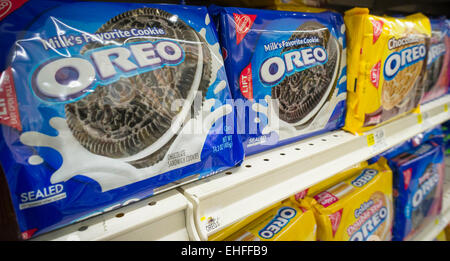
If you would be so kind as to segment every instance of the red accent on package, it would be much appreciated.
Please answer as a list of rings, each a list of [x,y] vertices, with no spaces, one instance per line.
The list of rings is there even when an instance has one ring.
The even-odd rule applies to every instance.
[[[6,125],[16,129],[22,131],[16,95],[13,77],[11,68],[9,68],[3,72],[0,77],[0,124]]]
[[[252,75],[251,62],[248,66],[243,69],[240,75],[239,81],[240,87],[241,92],[244,97],[250,100],[254,99],[253,98],[253,90],[252,79]]]
[[[300,192],[299,191],[296,195],[295,193],[295,200],[297,200],[297,201],[301,199],[305,198],[305,196],[306,196],[309,189],[309,188],[304,190]]]
[[[377,41],[382,32],[382,28],[384,23],[383,21],[379,20],[372,19],[371,21],[373,26],[373,45]]]
[[[33,235],[33,234],[39,229],[35,228],[33,229],[32,229],[22,232],[22,234],[21,234],[23,239],[25,240],[30,239]]]
[[[378,88],[379,84],[380,75],[381,61],[379,61],[372,67],[371,71],[370,76],[371,83],[377,88]]]
[[[330,215],[329,216],[330,221],[332,226],[332,230],[333,236],[334,237],[337,230],[340,224],[342,215],[343,209],[340,209],[340,210]]]
[[[226,48],[222,47],[221,50],[222,50],[222,54],[223,60],[226,60],[227,56],[228,57]]]
[[[249,31],[253,24],[255,19],[256,19],[256,15],[238,14],[233,13],[234,18],[236,25],[235,24],[236,34],[236,40],[238,45]]]
[[[403,171],[404,187],[405,190],[408,189],[410,182],[412,174],[412,169],[410,168],[408,169],[404,171]]]
[[[327,207],[333,204],[339,200],[337,197],[330,193],[326,191],[323,192],[313,197],[321,205],[326,208]]]
[[[4,19],[6,17],[11,13],[20,7],[29,0],[0,0],[0,21]]]

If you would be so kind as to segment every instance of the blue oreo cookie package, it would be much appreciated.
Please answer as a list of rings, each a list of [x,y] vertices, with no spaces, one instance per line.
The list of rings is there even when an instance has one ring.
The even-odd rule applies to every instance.
[[[0,130],[1,164],[7,180],[18,223],[24,240],[95,215],[120,205],[124,205],[191,181],[200,179],[240,164],[243,159],[243,147],[234,130],[236,119],[217,35],[206,8],[179,5],[56,1],[28,1],[0,21],[0,69],[2,73],[0,83]]]
[[[443,183],[445,176],[444,148],[443,141],[442,132],[440,128],[433,128],[420,135],[385,153],[383,156],[387,158],[389,165],[393,171],[395,219],[392,234],[392,239],[396,241],[407,240],[411,239],[415,235],[428,223],[433,221],[435,217],[439,215],[442,207]]]
[[[345,27],[342,16],[334,12],[309,13],[210,6],[210,12],[217,26],[223,50],[224,60],[231,91],[234,99],[238,122],[238,133],[241,137],[246,155],[252,154],[279,146],[325,132],[341,128],[344,123],[346,104],[346,50]]]

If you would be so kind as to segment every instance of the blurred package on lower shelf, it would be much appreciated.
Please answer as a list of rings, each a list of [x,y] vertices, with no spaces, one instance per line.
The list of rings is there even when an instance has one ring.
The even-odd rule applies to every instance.
[[[350,169],[337,175],[347,178],[334,184],[329,183],[330,187],[325,190],[319,190],[312,187],[304,198],[297,197],[302,207],[313,210],[315,215],[318,226],[317,237],[318,241],[389,241],[391,238],[391,229],[393,221],[392,178],[392,173],[385,158],[381,158],[376,162],[367,166],[361,165]],[[323,189],[327,184],[319,184],[318,187]]]
[[[445,171],[443,137],[442,132],[440,127],[436,127],[421,134],[393,148],[382,154],[382,156],[386,157],[393,172],[395,219],[393,229],[393,240],[397,241],[408,240],[417,234],[440,214],[442,206],[443,186]]]
[[[234,224],[215,234],[208,239],[211,241],[315,241],[317,227],[314,216],[311,210],[300,207],[297,202],[287,199]]]
[[[442,124],[442,129],[444,137],[444,142],[445,154],[446,156],[450,155],[450,121],[446,121],[446,122]]]

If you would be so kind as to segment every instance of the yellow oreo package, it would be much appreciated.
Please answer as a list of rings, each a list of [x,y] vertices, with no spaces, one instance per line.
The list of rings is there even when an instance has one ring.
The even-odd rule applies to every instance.
[[[380,158],[379,161],[362,169],[355,171],[353,176],[323,191],[312,194],[300,201],[300,205],[307,209],[312,209],[315,214],[318,227],[317,232],[317,239],[321,241],[387,241],[391,240],[391,231],[393,220],[392,179],[392,172],[389,167],[385,158]]]
[[[381,124],[418,109],[419,104],[423,91],[424,74],[426,69],[426,57],[431,34],[431,27],[429,19],[425,16],[419,13],[401,18],[384,17],[369,15],[368,8],[354,8],[344,13],[344,21],[346,26],[348,43],[347,60],[348,65],[347,70],[347,115],[344,129],[353,133],[363,133]]]
[[[261,215],[251,222],[246,222],[245,226],[238,229],[234,228],[235,231],[229,230],[221,233],[210,238],[210,240],[237,241],[315,241],[317,227],[312,210],[308,210],[301,207],[295,202],[289,200],[285,200],[280,204]],[[229,232],[229,236],[223,236]]]

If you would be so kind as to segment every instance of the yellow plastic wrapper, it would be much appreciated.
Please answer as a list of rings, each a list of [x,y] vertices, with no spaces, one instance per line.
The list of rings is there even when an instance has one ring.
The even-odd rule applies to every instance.
[[[304,5],[304,4],[313,5],[319,5],[321,1],[305,0],[257,0],[259,1],[251,0],[212,0],[211,3],[219,5],[228,6],[240,7],[253,8],[265,8],[271,6],[278,5],[282,5],[289,4],[287,5],[295,4],[295,5],[299,4]]]
[[[444,230],[445,236],[446,234],[446,238],[449,242],[450,240],[450,225],[447,225]]]
[[[443,231],[442,231],[436,236],[435,241],[447,241],[447,237],[444,229]]]
[[[343,171],[306,189],[292,196],[291,199],[292,200],[300,202],[302,199],[309,195],[314,195],[318,193],[319,192],[323,191],[332,186],[352,176],[357,172],[368,166],[367,160],[362,162],[358,163]]]
[[[307,209],[312,209],[315,214],[318,227],[317,232],[317,239],[320,241],[387,241],[391,240],[391,230],[393,222],[392,176],[392,172],[389,167],[385,158],[380,158],[379,161],[364,168],[356,171],[352,177],[336,184],[326,190],[309,195],[300,201],[300,205]]]
[[[252,222],[265,213],[281,205],[281,202],[278,202],[278,203],[260,211],[229,226],[220,231],[217,232],[208,238],[209,241],[222,241],[226,239],[231,235],[235,233],[243,228]]]
[[[310,6],[306,5],[300,1],[290,0],[275,0],[273,6],[269,7],[269,9],[276,10],[284,11],[303,12],[318,13],[322,12],[327,11],[327,9],[315,7]]]
[[[382,17],[370,15],[368,8],[354,8],[344,13],[344,21],[346,26],[348,47],[347,68],[347,114],[344,129],[353,133],[363,133],[377,126],[395,119],[409,112],[419,109],[419,103],[422,95],[427,52],[431,33],[431,27],[429,19],[425,16],[419,13],[401,18]]]
[[[315,241],[317,227],[314,215],[312,210],[301,208],[296,202],[289,200],[285,200],[276,207],[271,209],[253,220],[249,222],[239,229],[236,230],[236,227],[222,231],[220,235],[215,235],[210,238],[210,240],[234,241]]]

